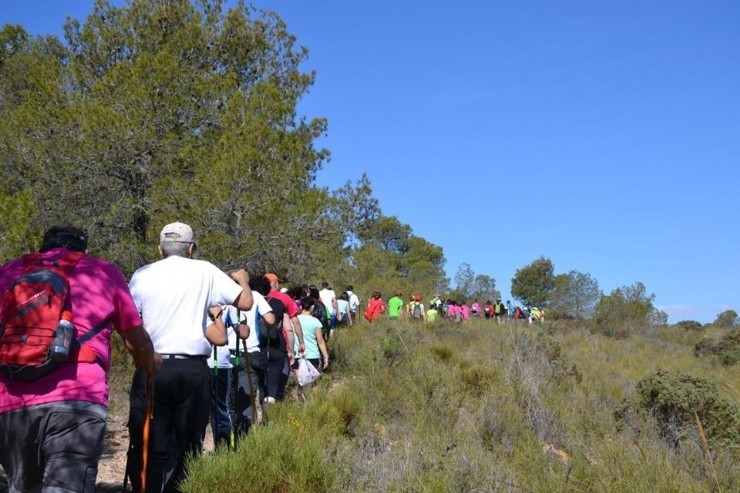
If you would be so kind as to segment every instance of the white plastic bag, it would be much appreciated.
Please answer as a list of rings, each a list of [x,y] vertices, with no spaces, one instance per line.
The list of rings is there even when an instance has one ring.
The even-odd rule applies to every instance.
[[[316,369],[312,363],[305,358],[301,358],[299,361],[299,365],[296,373],[299,385],[304,386],[309,384],[313,382],[321,376],[320,372]]]

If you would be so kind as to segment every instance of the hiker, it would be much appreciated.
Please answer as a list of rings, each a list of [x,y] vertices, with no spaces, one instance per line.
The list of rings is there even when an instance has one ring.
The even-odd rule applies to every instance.
[[[165,226],[161,231],[158,249],[161,260],[140,268],[133,274],[129,287],[155,349],[163,355],[162,369],[153,380],[153,412],[148,439],[148,465],[145,474],[147,491],[178,491],[180,481],[185,477],[185,458],[200,453],[209,416],[211,381],[206,361],[211,351],[211,343],[222,346],[227,340],[220,305],[231,304],[241,310],[251,309],[253,301],[247,272],[242,269],[226,274],[209,262],[193,259],[196,244],[192,229],[186,224],[176,222]],[[142,450],[148,397],[147,378],[141,367],[134,372],[130,395],[129,431],[131,440],[126,470],[135,493],[141,491]],[[214,324],[207,324],[209,317]]]
[[[350,312],[353,321],[356,320],[356,315],[360,305],[360,300],[358,296],[354,293],[354,289],[352,285],[347,285],[346,292],[348,296]]]
[[[396,291],[394,296],[388,300],[388,315],[390,320],[397,322],[400,320],[404,303],[402,296],[403,295],[401,291]]]
[[[424,305],[421,301],[421,295],[412,295],[412,301],[409,305],[409,318],[414,321],[426,321],[426,314]]]
[[[302,329],[299,319],[297,317],[300,312],[299,305],[293,301],[290,295],[281,291],[280,286],[281,281],[275,273],[268,273],[263,276],[270,284],[269,296],[282,301],[287,311],[291,326],[293,330],[292,332],[298,340],[301,352],[304,352],[303,345],[304,343]],[[285,331],[289,331],[290,327],[285,327]]]
[[[323,337],[323,328],[321,322],[312,315],[312,313],[316,300],[311,297],[305,297],[301,302],[301,307],[302,311],[299,318],[304,329],[305,351],[304,357],[313,364],[316,369],[321,371],[327,369],[329,365],[329,355],[326,344]],[[305,402],[306,398],[304,388],[298,385],[298,397],[300,401]],[[295,351],[299,351],[296,345]],[[297,362],[294,368],[297,368]]]
[[[467,321],[470,317],[470,310],[467,304],[467,302],[463,301],[460,305],[460,309],[463,322]]]
[[[154,350],[127,286],[124,276],[115,266],[103,260],[87,255],[88,237],[82,230],[74,227],[51,227],[44,235],[39,251],[8,262],[0,267],[0,293],[6,303],[0,304],[0,320],[3,324],[0,347],[0,464],[8,477],[9,491],[57,491],[94,492],[99,459],[103,450],[108,403],[108,374],[111,362],[111,337],[114,329],[121,336],[139,369],[150,375],[156,375],[161,365],[161,358]],[[90,337],[77,351],[73,347],[68,360],[46,374],[28,380],[20,378],[26,369],[20,370],[11,379],[5,351],[13,346],[22,355],[27,352],[9,339],[16,329],[8,318],[25,319],[14,309],[19,305],[11,300],[20,300],[24,292],[24,283],[12,284],[38,265],[53,267],[54,263],[60,265],[69,283],[68,295],[59,301],[59,307],[66,305],[76,333],[75,340]],[[38,321],[45,318],[53,328],[60,322],[59,313],[48,309],[45,315],[34,309]],[[25,284],[33,289],[31,294],[37,294],[41,283]],[[22,365],[21,360],[15,360],[13,365]]]
[[[309,292],[308,296],[314,300],[312,311],[312,315],[319,320],[322,325],[324,340],[328,341],[330,334],[330,320],[328,310],[326,306],[321,300],[318,288],[314,285],[310,285],[308,290]]]
[[[484,306],[483,310],[485,319],[489,319],[494,316],[494,308],[492,304],[491,300],[487,300],[484,305]]]
[[[345,292],[341,293],[337,302],[337,323],[341,325],[349,326],[353,326],[353,316],[350,310],[349,295]]]
[[[436,307],[432,304],[430,304],[427,311],[426,312],[426,322],[431,323],[435,323],[437,319],[438,315],[438,311]]]
[[[233,427],[233,423],[228,402],[229,391],[231,384],[231,374],[233,370],[228,344],[223,346],[213,345],[213,350],[207,361],[207,367],[212,368],[211,385],[211,411],[210,416],[212,433],[215,446],[229,445]],[[235,334],[232,321],[221,313],[222,320],[227,330],[227,340]],[[212,324],[216,324],[215,319]]]
[[[447,318],[453,321],[458,322],[462,320],[461,312],[459,312],[459,308],[456,301],[449,299],[447,301]]]
[[[501,299],[497,299],[496,303],[494,307],[494,312],[496,321],[500,324],[503,323],[506,315],[506,306],[502,303]]]
[[[382,318],[385,312],[385,304],[382,298],[382,295],[380,291],[373,291],[371,298],[368,302],[368,305],[365,311],[364,316],[370,323]]]
[[[512,318],[515,320],[521,320],[525,318],[525,315],[521,307],[517,306],[516,306],[513,313]]]
[[[541,318],[541,313],[538,307],[535,306],[531,308],[531,309],[529,317],[529,323],[532,324],[534,320],[535,321],[539,321]]]
[[[470,309],[471,307],[472,316],[476,318],[479,318],[481,309],[479,302],[478,304],[478,299],[474,299],[474,301],[471,306]]]
[[[324,281],[321,284],[321,290],[319,291],[319,295],[322,302],[326,307],[329,318],[329,335],[332,335],[336,328],[338,317],[337,313],[338,309],[337,304],[337,297],[335,292],[331,288],[328,282]]]
[[[273,403],[283,398],[283,394],[280,390],[283,372],[288,372],[295,359],[293,348],[295,336],[285,302],[271,295],[269,282],[264,277],[255,282],[254,289],[264,296],[274,315],[274,325],[270,326],[266,325],[267,320],[263,319],[260,323],[259,329],[259,345],[267,364],[267,371],[266,378],[260,382],[260,389],[264,394],[266,403]]]

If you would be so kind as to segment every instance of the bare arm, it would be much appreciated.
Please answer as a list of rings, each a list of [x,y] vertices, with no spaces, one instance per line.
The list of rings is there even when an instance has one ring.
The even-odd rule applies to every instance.
[[[291,324],[290,319],[287,313],[288,312],[284,312],[283,317],[282,331],[286,342],[286,353],[288,357],[289,361],[289,366],[293,364],[295,359],[294,350],[294,330]]]
[[[261,315],[264,319],[267,325],[271,327],[275,325],[277,321],[277,320],[274,313],[272,312],[267,312],[269,313],[261,314]]]
[[[223,310],[219,307],[210,307],[209,312],[210,316],[213,317],[213,322],[206,327],[205,336],[210,343],[217,346],[222,346],[226,345],[228,339],[227,336],[227,330],[222,318]]]
[[[240,323],[239,326],[239,338],[242,339],[246,340],[249,336],[250,332],[250,327],[245,323]]]
[[[327,347],[323,336],[323,332],[321,328],[316,330],[316,337],[317,341],[322,357],[323,365],[320,365],[322,370],[328,368],[329,364],[329,357]]]
[[[300,321],[297,316],[290,319],[295,333],[295,336],[298,337],[299,345],[299,354],[304,357],[305,353],[305,348],[303,332],[302,327]]]
[[[242,310],[247,310],[251,309],[253,302],[252,292],[249,286],[249,275],[243,268],[235,271],[229,272],[230,277],[242,287],[242,291],[238,297],[233,301],[232,305]]]
[[[154,351],[152,342],[149,335],[144,328],[142,324],[133,329],[123,332],[119,332],[127,349],[134,359],[136,366],[141,366],[149,375],[156,375],[161,367],[162,361],[161,357],[158,353]]]

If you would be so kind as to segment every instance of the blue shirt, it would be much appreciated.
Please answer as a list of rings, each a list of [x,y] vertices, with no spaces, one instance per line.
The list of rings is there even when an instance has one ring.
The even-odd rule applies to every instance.
[[[302,314],[297,316],[302,328],[307,359],[322,359],[317,339],[316,332],[322,330],[322,325],[320,321],[311,315],[304,315]],[[296,355],[298,355],[298,346],[299,342],[297,336],[294,340],[294,350]]]

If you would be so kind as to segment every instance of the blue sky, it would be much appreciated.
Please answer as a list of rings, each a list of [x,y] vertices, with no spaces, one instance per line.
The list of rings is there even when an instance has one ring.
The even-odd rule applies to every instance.
[[[592,274],[604,292],[641,280],[673,322],[688,319],[709,322],[726,309],[740,310],[739,195],[740,161],[740,1],[721,1],[547,1],[259,0],[254,5],[277,11],[311,55],[304,68],[317,71],[317,82],[300,106],[302,114],[329,118],[329,135],[317,144],[332,151],[332,159],[318,177],[321,184],[334,188],[367,172],[385,215],[396,215],[419,235],[444,248],[450,278],[461,263],[468,262],[476,273],[492,275],[506,299],[514,272],[542,255],[552,260],[557,274],[575,270]],[[32,33],[59,33],[66,14],[83,19],[93,3],[87,0],[2,2],[0,23],[19,23]]]

